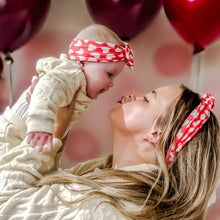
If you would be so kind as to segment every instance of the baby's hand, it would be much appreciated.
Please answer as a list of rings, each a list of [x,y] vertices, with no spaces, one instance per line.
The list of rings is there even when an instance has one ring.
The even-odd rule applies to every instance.
[[[49,148],[48,149],[50,152],[52,149],[52,134],[45,132],[32,132],[28,134],[27,139],[27,143],[32,145],[30,146],[34,148],[38,145],[39,147],[39,152],[42,152],[43,150],[44,145],[48,145]]]

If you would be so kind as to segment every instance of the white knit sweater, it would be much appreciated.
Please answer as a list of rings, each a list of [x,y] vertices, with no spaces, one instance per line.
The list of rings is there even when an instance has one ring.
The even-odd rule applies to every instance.
[[[71,122],[68,129],[64,135],[65,136],[68,131],[73,124],[80,120],[82,116],[88,109],[88,107],[92,100],[87,96],[86,91],[86,82],[85,77],[79,66],[73,62],[68,59],[66,54],[61,54],[59,58],[50,57],[41,59],[37,62],[36,69],[41,77],[37,84],[31,97],[31,102],[28,111],[28,115],[26,123],[27,125],[27,132],[40,131],[44,132],[53,133],[54,123],[56,120],[56,112],[59,107],[67,106],[71,101],[78,88],[79,90],[77,97]]]
[[[83,190],[88,189],[91,193],[94,189],[89,186],[75,183],[66,185],[60,184],[45,185],[40,187],[34,187],[33,183],[45,174],[51,171],[56,170],[60,167],[60,159],[62,152],[57,153],[62,144],[59,139],[53,139],[53,148],[51,152],[44,149],[42,153],[39,153],[38,148],[31,148],[24,139],[26,135],[25,125],[25,121],[8,108],[4,115],[0,117],[0,219],[3,220],[125,220],[124,216],[115,208],[108,203],[103,203],[106,199],[99,197],[89,197],[79,203],[70,205],[61,200],[72,201],[83,196],[85,192]],[[126,167],[120,169],[131,171],[153,169],[157,169],[156,166],[148,164],[142,164],[134,166]],[[127,204],[127,208],[130,210],[138,208],[133,204]],[[69,168],[70,175],[74,176]],[[108,180],[111,181],[111,176]]]
[[[42,177],[42,173],[49,172],[55,168],[53,167],[59,167],[59,159],[57,159],[57,151],[61,145],[61,141],[57,139],[53,139],[53,148],[52,152],[45,150],[41,153],[38,152],[38,148],[32,148],[26,144],[25,140],[22,141],[26,135],[25,130],[21,130],[22,123],[22,119],[15,115],[8,108],[6,116],[0,116],[0,219],[3,220],[83,220],[123,220],[124,218],[113,206],[107,203],[100,203],[106,200],[102,197],[88,198],[84,200],[85,201],[72,205],[68,205],[60,200],[73,201],[86,193],[78,190],[90,189],[92,191],[93,189],[85,185],[79,184],[71,184],[67,185],[61,184],[45,185],[41,187],[34,187],[33,184],[36,180]],[[6,118],[13,119],[13,123]],[[49,167],[45,166],[50,163]],[[19,123],[17,127],[16,122]]]

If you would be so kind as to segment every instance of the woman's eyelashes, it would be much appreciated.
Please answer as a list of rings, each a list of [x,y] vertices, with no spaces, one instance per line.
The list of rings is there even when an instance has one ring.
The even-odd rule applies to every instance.
[[[148,103],[149,103],[149,101],[144,95],[144,101]]]

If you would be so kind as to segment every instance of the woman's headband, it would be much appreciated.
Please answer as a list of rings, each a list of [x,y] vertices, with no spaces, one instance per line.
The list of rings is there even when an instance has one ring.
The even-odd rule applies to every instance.
[[[83,61],[104,62],[115,62],[125,60],[126,63],[131,69],[134,65],[133,54],[132,50],[129,45],[125,42],[125,48],[124,48],[119,45],[111,43],[106,43],[94,41],[79,39],[74,39],[71,43],[69,48],[68,55],[68,59],[76,61]]]
[[[168,149],[166,157],[166,162],[168,166],[171,165],[174,161],[175,156],[177,155],[179,151],[183,148],[185,144],[191,140],[197,133],[208,119],[209,119],[211,110],[214,106],[215,97],[214,96],[210,94],[206,94],[201,98],[201,102],[191,113],[184,122],[182,126],[178,132],[176,137],[175,138],[173,143],[169,149]]]

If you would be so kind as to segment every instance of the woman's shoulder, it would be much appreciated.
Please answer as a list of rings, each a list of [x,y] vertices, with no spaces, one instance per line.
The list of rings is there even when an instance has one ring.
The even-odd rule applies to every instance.
[[[112,164],[112,155],[108,155],[108,156],[92,159],[85,162],[82,162],[71,168],[67,169],[65,169],[66,172],[71,173],[77,175],[82,175],[93,171],[97,169],[99,169],[110,168]]]

